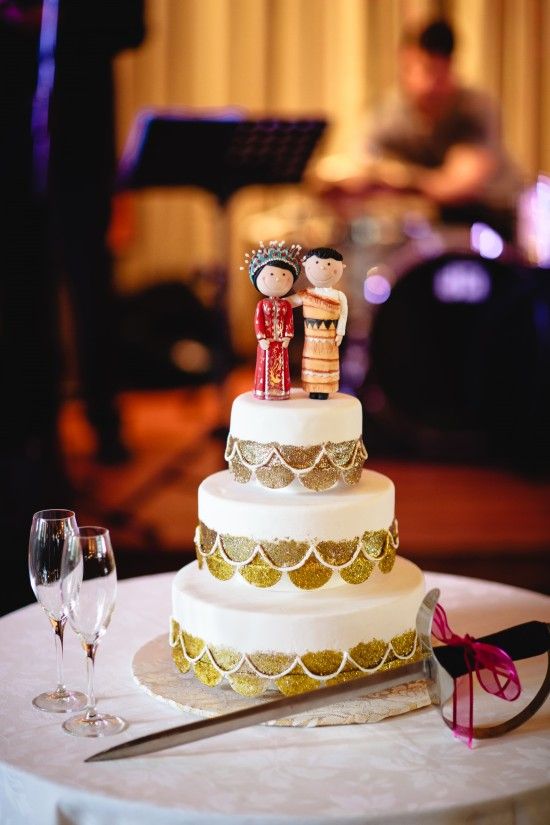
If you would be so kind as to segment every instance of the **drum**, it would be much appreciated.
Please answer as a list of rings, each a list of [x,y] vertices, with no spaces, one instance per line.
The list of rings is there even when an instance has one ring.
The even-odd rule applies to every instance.
[[[415,245],[413,251],[400,250],[398,261],[385,260],[386,290],[379,286],[372,296],[370,331],[365,340],[368,370],[358,393],[366,411],[366,432],[384,433],[385,443],[422,453],[427,444],[429,457],[452,456],[453,448],[457,458],[497,456],[509,458],[529,466],[543,465],[550,453],[550,285],[547,271],[526,268],[512,252],[502,246],[496,255],[441,245],[429,256]],[[369,277],[365,283],[365,297],[369,299]]]

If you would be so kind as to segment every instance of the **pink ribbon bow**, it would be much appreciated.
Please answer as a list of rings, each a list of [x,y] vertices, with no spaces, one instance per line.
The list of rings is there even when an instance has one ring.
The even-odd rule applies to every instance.
[[[467,742],[468,746],[472,748],[473,730],[473,673],[475,673],[480,684],[486,692],[508,701],[515,701],[522,692],[518,674],[512,658],[503,650],[495,646],[478,641],[467,633],[463,638],[450,629],[445,611],[441,605],[437,604],[435,609],[432,627],[432,636],[450,646],[463,647],[464,659],[467,669],[467,680],[460,678],[454,680],[452,730],[457,737]]]

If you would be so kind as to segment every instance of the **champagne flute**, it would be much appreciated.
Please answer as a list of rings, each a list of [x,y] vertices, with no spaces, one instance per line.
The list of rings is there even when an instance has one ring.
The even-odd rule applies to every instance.
[[[34,514],[30,531],[28,557],[30,582],[37,600],[47,614],[55,634],[56,659],[57,663],[57,689],[40,694],[33,699],[33,705],[41,710],[51,712],[71,712],[80,710],[85,707],[86,697],[83,693],[69,690],[64,686],[63,669],[63,640],[67,614],[61,591],[61,565],[64,542],[66,536],[78,530],[74,512],[70,510],[61,509],[41,510]]]
[[[70,625],[79,637],[87,657],[88,689],[88,702],[85,713],[70,718],[62,725],[66,731],[76,736],[99,737],[118,733],[126,728],[126,722],[121,717],[97,713],[94,689],[94,666],[97,647],[109,624],[115,603],[117,584],[116,567],[109,532],[105,527],[80,527],[75,533],[66,535],[62,560],[61,587]]]

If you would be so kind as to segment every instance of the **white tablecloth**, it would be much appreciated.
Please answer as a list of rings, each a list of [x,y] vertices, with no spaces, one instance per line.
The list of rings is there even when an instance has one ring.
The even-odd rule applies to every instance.
[[[61,730],[62,715],[38,712],[30,705],[33,695],[55,684],[54,636],[40,607],[35,604],[0,619],[2,685],[1,689],[0,822],[95,825],[133,825],[137,823],[239,823],[457,823],[544,824],[550,823],[550,703],[523,727],[503,738],[483,741],[471,751],[444,726],[436,708],[428,708],[370,725],[307,729],[258,726],[149,756],[108,763],[84,764],[84,757],[119,742],[192,719],[149,696],[132,681],[131,662],[136,649],[168,628],[171,574],[121,581],[113,621],[99,648],[96,667],[96,688],[100,710],[120,713],[130,722],[127,732],[108,739],[84,740],[72,737]],[[428,585],[441,587],[441,598],[455,632],[479,635],[529,619],[550,620],[550,598],[524,590],[458,577],[428,574]],[[73,633],[66,632],[66,682],[70,687],[85,688],[84,655]]]

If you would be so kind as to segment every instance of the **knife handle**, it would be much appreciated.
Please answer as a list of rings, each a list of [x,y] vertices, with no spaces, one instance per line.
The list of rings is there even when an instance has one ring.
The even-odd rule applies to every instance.
[[[505,651],[513,660],[520,660],[542,654],[550,651],[550,625],[537,621],[531,621],[475,639],[477,641],[496,646]],[[454,679],[467,673],[463,647],[442,646],[434,648],[434,652],[439,662]]]

